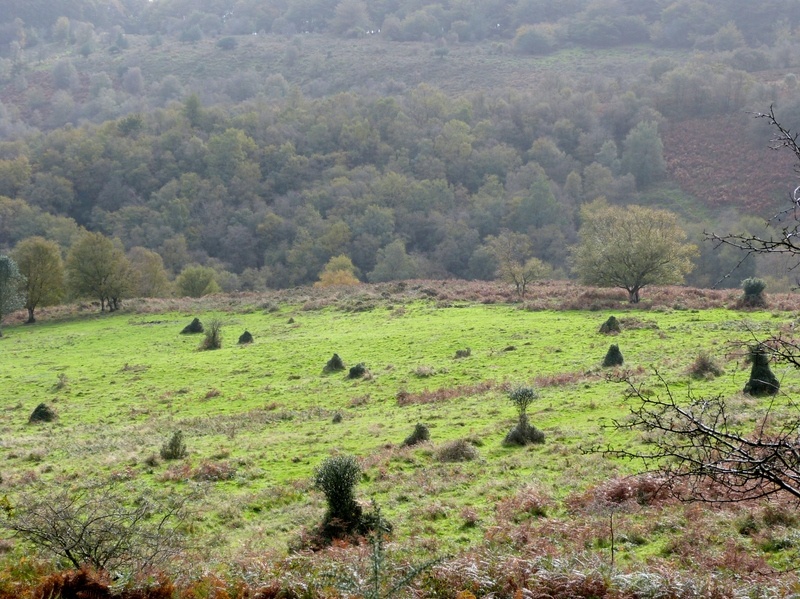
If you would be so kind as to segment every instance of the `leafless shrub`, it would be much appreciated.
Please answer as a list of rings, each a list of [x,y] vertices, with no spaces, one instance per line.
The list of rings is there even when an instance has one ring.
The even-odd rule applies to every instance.
[[[215,318],[210,321],[204,332],[204,339],[200,346],[200,349],[205,350],[211,350],[220,349],[222,346],[222,320]]]
[[[439,448],[436,454],[437,459],[441,462],[459,462],[476,460],[479,456],[478,450],[470,442],[465,439],[461,439],[447,443]]]
[[[701,352],[690,367],[689,372],[690,376],[697,379],[708,379],[723,375],[723,370],[707,352]]]
[[[13,499],[13,509],[5,510],[1,523],[3,527],[36,546],[40,550],[65,560],[76,568],[86,565],[101,570],[122,569],[148,569],[163,563],[179,551],[182,538],[179,527],[185,515],[185,497],[170,496],[165,498],[155,498],[147,491],[128,485],[115,482],[95,481],[77,488],[47,487],[42,485]]]

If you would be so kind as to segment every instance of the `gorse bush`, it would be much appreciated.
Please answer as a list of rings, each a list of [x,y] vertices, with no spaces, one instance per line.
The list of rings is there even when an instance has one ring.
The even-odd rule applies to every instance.
[[[204,328],[199,318],[195,317],[191,322],[182,329],[181,334],[198,334],[204,332]]]
[[[29,417],[29,423],[46,422],[52,422],[57,418],[57,414],[51,407],[44,403],[39,403]]]
[[[359,363],[349,369],[348,379],[357,379],[365,377],[367,375],[368,371],[364,363]]]
[[[744,393],[755,396],[774,395],[777,393],[780,387],[780,382],[772,372],[769,365],[769,351],[760,344],[758,344],[749,348],[749,360],[752,364],[750,377],[743,390]]]
[[[621,332],[621,327],[619,321],[616,317],[612,315],[600,326],[599,332],[603,334],[617,334]]]
[[[617,344],[612,344],[609,348],[603,360],[602,365],[604,367],[619,366],[624,363],[624,359],[622,354]]]
[[[187,449],[183,439],[183,435],[181,431],[175,431],[169,440],[161,447],[160,454],[161,458],[165,460],[174,460],[183,459],[187,454]]]
[[[540,397],[533,387],[519,386],[511,389],[508,393],[508,397],[515,407],[518,414],[518,420],[517,424],[506,436],[503,443],[506,445],[526,445],[530,443],[543,443],[545,438],[544,433],[528,423],[527,408]]]
[[[430,439],[430,433],[428,429],[424,424],[418,423],[411,434],[403,441],[402,446],[407,447],[412,446]]]
[[[314,486],[324,494],[327,502],[327,510],[319,533],[328,543],[331,539],[344,537],[355,532],[362,532],[362,509],[355,499],[355,487],[361,478],[362,470],[356,458],[350,455],[339,455],[330,457],[323,461],[316,471],[314,478]]]
[[[766,306],[766,299],[763,293],[766,287],[766,282],[759,278],[751,277],[743,280],[741,284],[743,295],[740,300],[739,305],[742,307],[761,307]]]

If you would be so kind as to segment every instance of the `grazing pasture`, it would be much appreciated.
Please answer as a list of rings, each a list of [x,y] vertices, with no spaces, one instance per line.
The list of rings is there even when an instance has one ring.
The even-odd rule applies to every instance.
[[[390,286],[353,292],[343,297],[257,296],[189,302],[135,302],[111,316],[86,310],[70,315],[53,313],[33,326],[10,323],[0,341],[2,495],[13,506],[20,493],[108,478],[155,494],[187,494],[186,551],[172,563],[173,575],[216,571],[231,576],[242,567],[257,581],[281,569],[291,578],[298,550],[325,512],[324,496],[312,487],[315,467],[336,453],[357,456],[364,473],[355,494],[365,507],[374,499],[393,528],[391,548],[408,559],[448,554],[455,562],[483,550],[561,559],[582,559],[634,570],[658,564],[701,573],[720,561],[733,577],[738,559],[750,575],[781,565],[795,546],[795,525],[760,526],[758,534],[741,534],[743,518],[761,518],[763,506],[704,507],[630,501],[642,479],[624,479],[642,466],[586,452],[592,448],[642,444],[647,437],[608,429],[614,420],[624,419],[633,401],[619,379],[628,376],[653,394],[665,392],[654,374],[657,370],[677,397],[723,395],[732,402],[744,426],[768,403],[740,393],[748,379],[747,344],[794,328],[795,312],[783,309],[736,311],[732,295],[714,297],[715,307],[695,309],[678,299],[664,304],[647,299],[636,309],[611,301],[605,309],[561,310],[542,288],[525,305],[450,298],[447,284],[429,283],[394,292]],[[535,387],[539,396],[526,410],[529,422],[545,433],[545,442],[521,447],[502,444],[519,417],[507,391],[518,384]],[[800,392],[798,372],[779,364],[772,367],[782,386],[773,408],[779,415]],[[195,316],[203,323],[221,321],[221,348],[202,350],[204,334],[180,334]],[[702,354],[722,369],[720,376],[691,377],[690,368]],[[7,564],[30,552],[31,547],[10,537],[2,543]],[[57,413],[54,422],[28,423],[31,413],[42,402]],[[608,369],[601,365],[611,343],[618,345],[625,363]],[[431,438],[409,446],[402,445],[418,423],[426,425]],[[181,433],[186,455],[163,453],[177,432]],[[620,322],[619,334],[600,334],[600,326],[613,314]],[[334,352],[341,357],[346,369],[323,372]],[[253,343],[236,343],[245,330],[252,334]],[[351,379],[350,367],[363,364],[363,374]],[[572,287],[561,302],[583,292]],[[344,561],[341,548],[327,557]]]

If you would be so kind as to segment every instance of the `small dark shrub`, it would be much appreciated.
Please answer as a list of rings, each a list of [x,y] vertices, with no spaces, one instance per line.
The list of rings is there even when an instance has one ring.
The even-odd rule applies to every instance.
[[[222,330],[221,332],[222,322],[218,319],[213,319],[206,330],[204,339],[200,346],[200,349],[205,350],[213,350],[220,349],[222,345]]]
[[[198,334],[204,332],[204,328],[199,318],[194,317],[190,324],[185,326],[181,332],[181,334]]]
[[[411,434],[403,441],[402,446],[407,447],[412,446],[430,439],[430,434],[428,428],[424,424],[418,423]]]
[[[46,422],[53,422],[57,417],[56,412],[50,407],[44,403],[39,403],[29,417],[29,423]]]
[[[509,431],[504,439],[503,444],[509,446],[523,446],[529,444],[539,444],[544,443],[545,439],[544,433],[535,427],[526,422],[520,422],[510,431]]]
[[[622,365],[624,361],[623,356],[617,344],[612,344],[609,348],[605,357],[602,363],[602,366],[605,367],[617,366]]]
[[[342,538],[361,530],[363,511],[355,499],[355,487],[361,478],[362,470],[355,457],[348,455],[340,455],[330,457],[323,461],[315,473],[314,486],[324,493],[328,507],[318,534],[328,542],[335,538]]]
[[[332,419],[332,423],[337,424],[337,423],[341,423],[343,418],[341,413],[340,412],[336,412],[333,417]]]
[[[470,348],[466,348],[464,349],[456,350],[454,357],[454,359],[460,359],[468,357],[471,355],[471,350]]]
[[[617,334],[621,332],[620,324],[617,318],[612,315],[600,326],[599,332],[603,334]]]
[[[356,379],[363,378],[368,372],[366,367],[363,363],[359,363],[349,369],[348,379]]]
[[[238,340],[238,344],[248,344],[253,342],[254,340],[252,334],[248,331],[244,331],[240,336]]]
[[[165,442],[160,449],[160,455],[163,460],[172,460],[183,459],[187,454],[186,446],[183,439],[183,435],[181,431],[175,431],[169,441]]]
[[[696,358],[689,370],[689,374],[694,378],[698,379],[709,378],[713,378],[723,374],[723,369],[705,352],[701,352]]]
[[[769,366],[769,355],[763,346],[759,344],[750,348],[749,355],[749,359],[752,364],[750,377],[743,390],[747,394],[754,396],[775,395],[778,391],[780,387],[780,383],[771,370]]]
[[[766,299],[763,293],[766,287],[766,283],[762,279],[751,277],[742,281],[741,286],[743,291],[743,295],[738,302],[738,307],[762,307],[766,306]]]
[[[334,353],[328,361],[323,369],[323,373],[330,373],[345,370],[345,364],[337,353]]]
[[[443,445],[437,452],[437,459],[441,462],[458,462],[471,461],[476,459],[480,456],[477,450],[470,442],[465,439],[461,439]]]
[[[518,445],[522,446],[532,443],[544,443],[544,433],[535,427],[529,424],[527,410],[531,403],[538,399],[539,395],[533,387],[519,386],[511,389],[508,393],[508,397],[514,405],[518,413],[518,423],[506,436],[503,442],[506,445]]]

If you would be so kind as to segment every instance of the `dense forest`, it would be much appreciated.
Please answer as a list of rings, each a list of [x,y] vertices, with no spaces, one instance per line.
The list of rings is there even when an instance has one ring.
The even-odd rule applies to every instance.
[[[735,286],[756,273],[779,285],[781,264],[747,259],[726,279],[743,256],[703,243],[705,230],[752,231],[779,208],[792,187],[791,156],[769,154],[769,130],[745,114],[774,106],[779,119],[792,129],[800,120],[796,71],[800,66],[800,5],[795,1],[577,0],[556,3],[539,0],[428,3],[396,0],[155,0],[76,0],[60,2],[1,0],[0,5],[0,235],[0,251],[36,234],[58,242],[65,253],[87,229],[110,237],[133,257],[156,251],[169,278],[200,265],[214,273],[215,285],[227,291],[286,287],[316,282],[330,261],[346,256],[356,278],[369,281],[415,278],[493,279],[498,269],[490,242],[509,230],[529,237],[531,255],[547,263],[558,277],[570,277],[569,247],[577,242],[581,206],[601,196],[611,203],[659,206],[677,212],[700,253],[688,284]],[[744,189],[732,193],[727,187],[735,178],[747,181]],[[485,69],[477,82],[468,75],[472,67]]]

